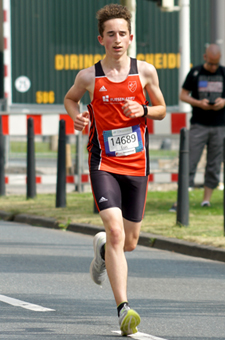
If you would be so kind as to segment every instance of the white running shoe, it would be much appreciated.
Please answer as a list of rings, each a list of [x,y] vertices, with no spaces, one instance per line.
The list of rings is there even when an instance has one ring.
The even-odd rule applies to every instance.
[[[211,205],[209,201],[203,201],[201,204],[202,207],[210,207]]]
[[[137,333],[138,330],[137,327],[139,324],[141,320],[139,314],[128,306],[124,306],[120,312],[119,320],[119,324],[121,332],[121,335],[124,336]]]
[[[101,285],[105,280],[107,275],[106,271],[105,262],[102,258],[100,253],[101,249],[101,248],[106,242],[106,233],[104,232],[100,232],[95,235],[95,236],[93,240],[94,254],[94,258],[90,266],[90,274],[92,279],[96,284]]]

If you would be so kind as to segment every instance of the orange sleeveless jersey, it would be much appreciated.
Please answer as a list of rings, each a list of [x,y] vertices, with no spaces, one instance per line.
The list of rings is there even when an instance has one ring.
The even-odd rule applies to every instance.
[[[88,105],[91,123],[89,135],[89,142],[87,147],[89,152],[89,166],[90,170],[102,170],[113,173],[135,176],[145,176],[149,174],[149,161],[148,132],[146,118],[142,117],[133,119],[126,117],[123,113],[122,107],[125,99],[133,100],[141,104],[147,104],[143,91],[137,68],[137,60],[131,57],[131,65],[129,75],[125,81],[118,83],[114,83],[107,78],[104,73],[100,61],[95,65],[95,85],[93,98],[92,102]]]

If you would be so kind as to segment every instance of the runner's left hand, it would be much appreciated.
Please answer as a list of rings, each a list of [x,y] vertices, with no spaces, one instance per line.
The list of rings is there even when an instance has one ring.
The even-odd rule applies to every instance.
[[[123,112],[125,116],[131,118],[135,118],[142,117],[144,112],[143,109],[142,105],[141,105],[135,101],[129,100],[125,100],[124,103],[123,107],[122,105]]]

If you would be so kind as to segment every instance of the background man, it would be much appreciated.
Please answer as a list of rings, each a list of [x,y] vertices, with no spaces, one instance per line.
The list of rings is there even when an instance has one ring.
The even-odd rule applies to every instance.
[[[196,169],[205,145],[207,146],[207,161],[205,170],[204,191],[202,206],[210,206],[210,199],[214,189],[218,186],[219,181],[222,157],[225,120],[225,68],[219,65],[221,56],[220,48],[216,44],[211,44],[206,49],[204,56],[205,63],[201,65],[192,68],[184,81],[180,95],[180,99],[192,106],[192,116],[190,122],[191,124],[189,134],[189,187],[194,187],[194,180]]]

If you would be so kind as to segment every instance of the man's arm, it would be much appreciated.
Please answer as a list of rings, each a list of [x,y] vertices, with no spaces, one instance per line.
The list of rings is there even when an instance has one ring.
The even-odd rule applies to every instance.
[[[74,122],[74,126],[76,130],[82,131],[85,126],[89,123],[89,115],[88,110],[80,114],[79,107],[79,103],[81,98],[82,98],[86,91],[88,91],[92,100],[93,95],[94,81],[94,71],[93,67],[80,71],[77,75],[75,79],[74,85],[70,88],[66,95],[64,99],[64,105],[68,114],[72,118]]]
[[[191,96],[190,95],[191,91],[187,90],[183,88],[182,89],[180,95],[180,100],[189,104],[192,106],[199,107],[201,107],[201,104],[202,100],[201,100],[196,99]],[[207,101],[209,100],[205,99],[202,101],[206,102],[206,104],[209,102]]]
[[[190,96],[190,92],[192,92],[185,89],[183,87],[180,94],[180,100],[189,104],[194,107],[198,107],[204,110],[212,110],[217,111],[221,109],[225,106],[225,99],[221,98],[217,98],[214,105],[210,105],[208,99],[204,99],[200,100],[194,98]]]

